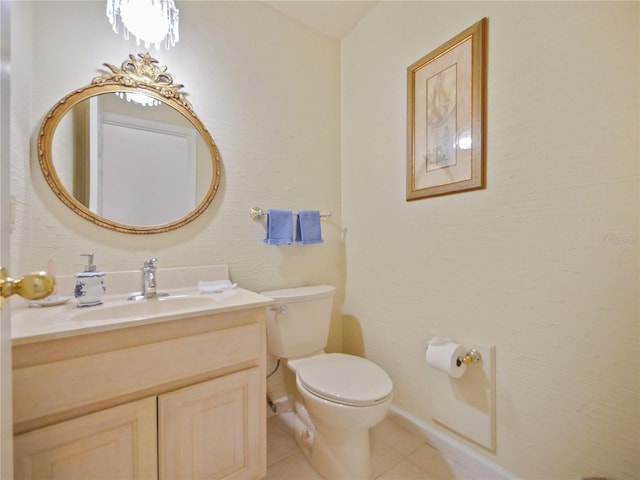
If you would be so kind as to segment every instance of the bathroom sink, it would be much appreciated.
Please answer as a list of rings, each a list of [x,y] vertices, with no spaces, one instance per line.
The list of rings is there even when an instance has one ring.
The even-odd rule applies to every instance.
[[[158,297],[108,306],[88,307],[79,311],[73,316],[75,320],[92,321],[96,321],[113,319],[136,318],[156,316],[160,315],[194,311],[204,309],[213,306],[216,302],[214,298],[194,295],[180,295],[174,296]]]

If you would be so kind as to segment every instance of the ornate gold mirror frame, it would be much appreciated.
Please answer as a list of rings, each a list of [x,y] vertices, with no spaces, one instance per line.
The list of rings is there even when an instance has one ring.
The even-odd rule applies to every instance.
[[[137,54],[141,59],[136,59],[134,55],[130,55],[120,68],[104,63],[112,71],[94,78],[89,85],[74,91],[59,101],[47,114],[38,133],[37,150],[38,160],[47,183],[60,200],[75,213],[99,226],[123,233],[144,234],[160,233],[176,229],[192,221],[204,212],[214,198],[220,181],[221,165],[218,150],[209,132],[196,115],[190,103],[179,90],[184,86],[173,82],[172,77],[166,73],[166,67],[157,67],[158,62],[148,54]],[[195,129],[206,145],[212,164],[211,182],[206,193],[194,209],[179,218],[157,225],[131,225],[104,217],[91,210],[74,196],[62,182],[54,164],[53,151],[53,141],[55,132],[63,117],[81,102],[90,98],[110,93],[118,93],[124,95],[128,93],[142,94],[170,107],[186,118]],[[153,185],[141,185],[139,189],[153,188]]]

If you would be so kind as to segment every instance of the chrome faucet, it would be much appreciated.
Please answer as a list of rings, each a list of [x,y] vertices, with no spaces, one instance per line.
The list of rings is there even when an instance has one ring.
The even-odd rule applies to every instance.
[[[151,297],[156,296],[157,292],[157,280],[156,273],[157,267],[153,264],[158,261],[155,257],[145,261],[141,270],[142,274],[142,282],[141,295],[147,298]]]
[[[134,294],[127,299],[132,300],[136,300],[147,299],[162,296],[167,296],[167,293],[157,293],[157,279],[156,272],[157,268],[154,264],[158,261],[155,257],[145,261],[141,270],[142,274],[141,291],[139,294]]]

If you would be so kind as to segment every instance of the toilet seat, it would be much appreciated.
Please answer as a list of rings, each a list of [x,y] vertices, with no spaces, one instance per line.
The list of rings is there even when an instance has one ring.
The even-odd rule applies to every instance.
[[[364,358],[340,353],[331,353],[308,358],[298,364],[296,370],[300,384],[312,394],[329,401],[351,406],[370,406],[382,403],[390,399],[392,392],[392,381],[386,372],[376,364]]]

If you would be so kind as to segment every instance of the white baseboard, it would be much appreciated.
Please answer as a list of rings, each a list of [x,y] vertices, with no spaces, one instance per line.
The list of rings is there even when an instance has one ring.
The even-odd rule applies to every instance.
[[[427,424],[391,404],[388,415],[395,421],[411,431],[423,437],[425,441],[437,450],[474,473],[478,479],[505,480],[519,480],[517,476],[485,457],[446,432],[435,426]]]

